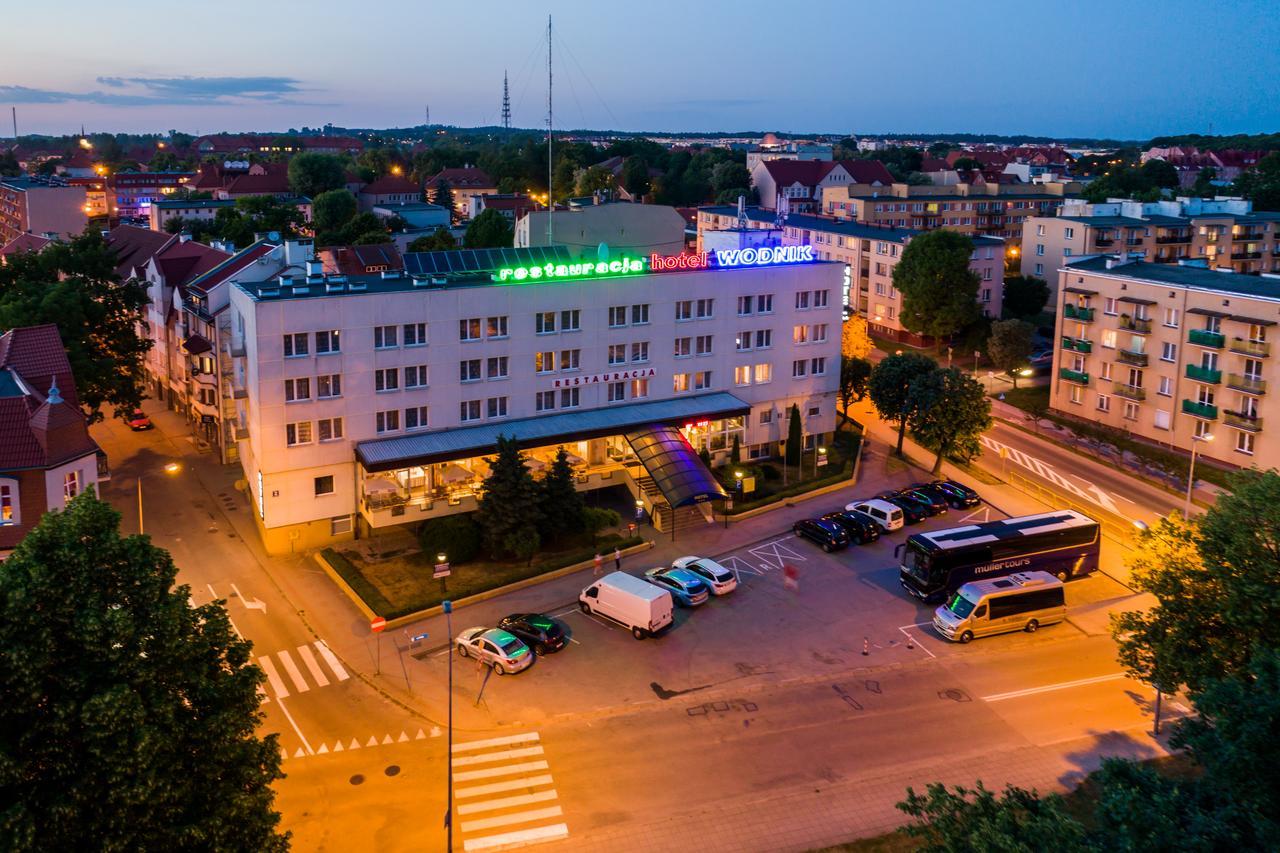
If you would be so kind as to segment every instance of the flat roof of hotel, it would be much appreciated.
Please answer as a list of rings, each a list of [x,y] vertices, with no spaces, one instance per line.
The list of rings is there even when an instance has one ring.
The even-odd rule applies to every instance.
[[[1171,285],[1247,296],[1280,300],[1280,278],[1269,278],[1225,271],[1212,270],[1202,267],[1132,261],[1107,268],[1108,260],[1115,260],[1106,256],[1093,256],[1063,267],[1068,273],[1081,271],[1137,280],[1159,285]]]

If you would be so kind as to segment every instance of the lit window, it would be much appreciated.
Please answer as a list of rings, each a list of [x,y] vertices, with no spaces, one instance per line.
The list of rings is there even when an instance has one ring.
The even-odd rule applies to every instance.
[[[286,442],[287,446],[297,446],[311,443],[312,439],[312,425],[310,421],[301,422],[286,424]]]

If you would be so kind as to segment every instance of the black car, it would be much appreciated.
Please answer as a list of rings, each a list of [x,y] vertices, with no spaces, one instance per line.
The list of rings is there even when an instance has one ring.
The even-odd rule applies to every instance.
[[[912,488],[928,491],[943,496],[950,506],[957,509],[977,506],[981,501],[980,495],[974,490],[954,481],[946,480],[938,480],[930,483],[916,483]]]
[[[903,510],[905,524],[916,524],[925,520],[929,513],[923,504],[914,499],[900,495],[893,491],[887,491],[874,496],[897,506]]]
[[[944,497],[934,494],[929,491],[912,486],[899,490],[898,495],[915,501],[921,504],[929,516],[936,516],[946,514],[948,506],[948,502]]]
[[[831,521],[819,519],[806,519],[793,524],[793,534],[809,539],[820,545],[824,551],[830,552],[848,547],[850,543],[850,537],[843,527]]]
[[[516,636],[536,652],[543,655],[555,652],[563,648],[568,643],[563,627],[555,620],[548,616],[537,613],[517,613],[508,615],[498,623],[498,628]]]
[[[877,540],[881,534],[881,526],[869,516],[860,512],[847,510],[845,511],[833,512],[823,516],[821,520],[831,522],[843,528],[852,540],[860,544],[865,544]]]

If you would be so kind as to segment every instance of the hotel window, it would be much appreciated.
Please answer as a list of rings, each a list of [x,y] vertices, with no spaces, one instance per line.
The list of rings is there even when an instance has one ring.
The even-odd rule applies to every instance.
[[[749,331],[742,331],[737,334],[735,340],[735,349],[738,351],[749,351],[752,347],[752,333]]]
[[[1235,446],[1236,451],[1249,455],[1253,455],[1255,434],[1251,432],[1241,431],[1237,431]]]
[[[541,374],[554,372],[556,368],[556,360],[554,352],[540,352],[535,354],[535,372]]]
[[[1117,342],[1117,331],[1112,329],[1103,330],[1100,342],[1102,347],[1112,349],[1116,348]]]
[[[556,332],[556,312],[543,312],[535,315],[535,330],[536,334],[550,334]]]
[[[427,344],[426,323],[412,323],[403,325],[403,341],[405,347],[421,346]]]
[[[537,392],[535,396],[535,412],[541,412],[555,409],[555,391],[547,391]]]
[[[608,402],[619,402],[625,400],[625,382],[614,382],[608,384],[607,399]]]
[[[678,393],[687,392],[690,388],[690,377],[688,373],[678,373],[673,375],[673,393]]]
[[[318,497],[333,494],[335,490],[333,475],[326,475],[314,478],[314,495]]]
[[[827,340],[828,324],[814,324],[811,329],[811,341],[814,343],[821,343]]]
[[[341,417],[321,419],[317,421],[317,432],[319,441],[323,442],[337,440],[343,438],[343,420]]]
[[[626,344],[615,344],[608,347],[608,365],[618,365],[625,364],[627,360],[627,348]]]
[[[400,427],[400,412],[397,410],[375,412],[375,431],[379,434],[398,431]]]
[[[712,371],[707,370],[698,372],[694,374],[694,390],[704,390],[712,387]]]
[[[573,349],[560,351],[560,371],[574,371],[580,369],[580,349]]]
[[[561,408],[577,408],[580,404],[580,388],[575,388],[561,389],[560,400],[560,404]],[[505,407],[503,413],[505,415]]]
[[[772,329],[764,329],[762,330],[757,330],[756,334],[755,347],[758,349],[770,348],[772,345]]]
[[[394,368],[375,370],[375,391],[379,393],[395,391],[399,391],[399,378],[398,369]]]
[[[300,422],[286,424],[286,443],[289,447],[312,443],[312,425],[310,421]]]
[[[426,365],[412,365],[404,367],[404,384],[406,389],[421,388],[428,386],[428,370]]]
[[[829,307],[829,290],[817,290],[813,292],[813,308],[817,309]]]
[[[625,327],[627,324],[627,306],[613,306],[609,308],[608,319],[608,325],[612,328]]]
[[[81,484],[80,473],[77,469],[76,471],[65,472],[63,485],[64,497],[68,501],[76,497],[81,492]]]
[[[824,375],[826,372],[826,357],[817,357],[812,359],[810,369],[811,375]]]
[[[647,398],[649,390],[649,379],[635,379],[631,381],[631,399],[638,399]]]
[[[1117,307],[1117,302],[1116,298],[1110,297],[1106,297],[1104,303],[1104,314],[1114,316],[1118,314]]]
[[[488,317],[486,321],[486,337],[491,338],[507,338],[509,333],[508,326],[508,316],[498,316]]]
[[[310,388],[310,382],[309,378],[300,378],[296,379],[288,379],[284,380],[285,402],[291,402],[306,401],[311,399]]]
[[[793,361],[793,378],[801,378],[807,375],[808,360],[803,359]]]
[[[561,331],[580,331],[580,317],[581,313],[580,309],[561,310]]]
[[[481,404],[479,400],[473,400],[471,401],[462,401],[460,404],[460,421],[465,422],[479,420],[481,416]]]
[[[692,319],[692,311],[693,303],[689,300],[676,302],[676,310],[675,319],[678,321],[686,321]]]
[[[758,423],[762,425],[772,424],[774,412],[771,408],[769,409],[762,409],[759,414]]]
[[[378,326],[374,328],[374,345],[375,349],[383,349],[396,348],[398,345],[398,326],[390,325],[388,326]]]
[[[632,344],[631,353],[631,363],[641,363],[648,362],[649,358],[649,341],[637,342]]]
[[[1097,409],[1102,412],[1110,412],[1110,397],[1107,395],[1099,394],[1097,400]]]
[[[1158,392],[1161,396],[1172,396],[1173,390],[1173,379],[1170,377],[1160,377],[1159,381]]]
[[[481,340],[481,322],[479,318],[459,319],[459,340],[465,342]]]
[[[1179,325],[1179,310],[1175,308],[1166,308],[1164,312],[1164,326],[1172,328],[1177,328]]]
[[[481,359],[462,360],[459,364],[459,381],[464,383],[478,381],[482,378],[481,371]]]
[[[703,335],[697,337],[695,341],[695,354],[699,356],[704,356],[711,355],[713,350],[713,335]]]
[[[632,317],[631,321],[632,325],[649,324],[649,304],[637,304],[631,306],[631,313]]]
[[[317,394],[318,398],[323,399],[335,398],[341,396],[341,374],[317,375]]]
[[[796,310],[809,310],[810,291],[798,291],[795,295],[795,306]]]
[[[738,316],[750,316],[753,312],[753,298],[750,294],[746,296],[739,296],[737,299],[737,312]]]
[[[714,298],[706,298],[696,300],[696,314],[697,318],[702,319],[711,318],[713,315]]]
[[[307,333],[297,333],[283,335],[283,341],[284,357],[288,358],[299,357],[304,357],[309,355],[308,337]]]
[[[674,339],[674,357],[678,358],[689,357],[691,354],[691,348],[692,338],[688,337]]]
[[[793,326],[793,343],[798,344],[807,344],[809,341],[809,327],[804,324]]]
[[[751,384],[751,377],[752,369],[750,365],[734,367],[734,384],[739,387],[743,386],[747,386]]]
[[[755,384],[762,384],[770,382],[772,378],[772,363],[762,363],[754,366],[754,378],[753,380]]]
[[[756,296],[756,313],[761,314],[768,314],[773,312],[773,294],[760,294]]]
[[[1162,345],[1162,349],[1161,360],[1168,362],[1176,362],[1177,344],[1170,342],[1164,342]]]
[[[508,371],[509,358],[505,356],[491,357],[487,359],[487,379],[498,379],[507,378],[509,374]]]
[[[324,354],[335,354],[340,352],[340,332],[337,330],[329,330],[325,331],[315,332],[316,344],[315,350],[317,355]]]

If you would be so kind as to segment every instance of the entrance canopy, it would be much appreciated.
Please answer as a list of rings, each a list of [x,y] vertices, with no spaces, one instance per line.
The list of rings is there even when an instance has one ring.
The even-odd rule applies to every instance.
[[[708,500],[724,500],[728,495],[678,429],[672,426],[652,425],[627,433],[625,437],[655,484],[672,507],[676,508]]]
[[[356,446],[356,458],[367,472],[385,471],[495,453],[498,435],[516,438],[526,448],[624,434],[652,426],[679,426],[696,420],[712,420],[749,414],[751,406],[726,391],[707,394],[610,406],[602,408],[509,420],[497,420],[476,426],[448,429],[393,438],[359,442]]]

